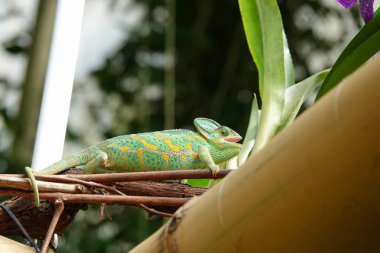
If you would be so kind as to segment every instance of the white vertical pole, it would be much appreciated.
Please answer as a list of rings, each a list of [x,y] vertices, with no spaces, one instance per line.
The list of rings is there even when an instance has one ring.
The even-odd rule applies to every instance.
[[[62,0],[58,0],[57,9],[47,72],[40,114],[36,139],[33,156],[32,168],[36,169],[40,169],[60,159],[62,155],[66,130],[76,64],[78,47],[79,47],[80,35],[85,0],[78,0],[72,1]]]

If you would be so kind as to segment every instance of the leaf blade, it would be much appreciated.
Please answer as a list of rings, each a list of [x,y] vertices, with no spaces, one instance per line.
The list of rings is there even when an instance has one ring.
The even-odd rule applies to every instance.
[[[298,113],[302,105],[306,98],[310,95],[312,91],[324,81],[330,70],[324,70],[292,86],[287,88],[285,92],[285,101],[284,108],[282,116],[282,120],[280,128],[279,127],[278,132],[287,126],[294,120]]]
[[[242,150],[240,152],[238,158],[238,164],[239,166],[243,164],[247,159],[254,145],[255,140],[256,136],[260,114],[260,112],[258,107],[257,98],[255,94],[252,104],[250,118],[248,126],[245,137],[244,138]]]
[[[317,95],[316,100],[320,99],[326,93],[333,88],[347,76],[358,68],[377,52],[380,50],[380,32],[378,27],[380,26],[380,16],[378,13],[369,23],[365,25],[348,45],[343,51],[335,63],[330,72],[323,83]]]

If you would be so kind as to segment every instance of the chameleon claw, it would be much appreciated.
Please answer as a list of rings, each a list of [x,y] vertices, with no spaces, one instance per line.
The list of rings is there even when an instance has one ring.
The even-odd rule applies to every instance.
[[[25,171],[30,180],[30,184],[33,190],[34,194],[35,203],[38,208],[40,205],[39,193],[37,183],[33,174],[33,170],[29,167],[25,167]]]
[[[215,177],[218,173],[220,169],[218,165],[213,165],[215,166],[212,166],[209,168],[213,178],[215,178]]]

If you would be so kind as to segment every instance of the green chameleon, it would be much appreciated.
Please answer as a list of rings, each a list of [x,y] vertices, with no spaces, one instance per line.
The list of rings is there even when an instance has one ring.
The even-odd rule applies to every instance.
[[[188,130],[177,129],[119,136],[106,140],[86,149],[73,154],[41,170],[35,171],[26,166],[26,172],[30,179],[33,190],[35,194],[35,200],[38,207],[39,199],[38,188],[33,173],[44,175],[50,175],[58,173],[70,168],[78,166],[83,166],[84,173],[93,173],[96,168],[102,168],[106,170],[120,172],[151,171],[176,170],[197,169],[208,168],[214,176],[219,170],[218,164],[225,162],[238,155],[241,149],[241,144],[235,143],[242,139],[240,135],[228,127],[222,126],[213,120],[205,118],[195,118],[194,123],[199,133]]]

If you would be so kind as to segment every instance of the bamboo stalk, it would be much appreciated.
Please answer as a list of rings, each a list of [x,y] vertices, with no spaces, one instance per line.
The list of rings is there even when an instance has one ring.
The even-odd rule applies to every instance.
[[[5,253],[9,252],[28,253],[35,253],[35,251],[31,248],[25,245],[18,242],[2,236],[0,236],[0,252],[5,252]]]
[[[276,137],[267,146],[246,162],[243,166],[201,197],[187,203],[158,231],[135,248],[130,252],[268,252],[380,252],[380,203],[380,131],[380,98],[380,57],[377,57],[349,77],[336,89],[332,91]]]

